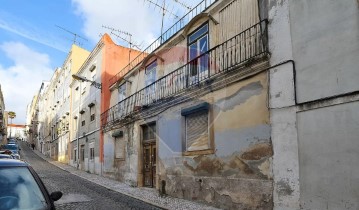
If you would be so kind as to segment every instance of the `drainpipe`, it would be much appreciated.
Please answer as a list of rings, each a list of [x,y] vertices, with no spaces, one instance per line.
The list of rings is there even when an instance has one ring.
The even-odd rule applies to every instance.
[[[77,125],[77,152],[76,156],[77,154],[77,159],[76,161],[77,165],[77,169],[79,169],[79,140],[80,130],[79,132],[80,127],[79,125],[81,121],[80,114],[80,110],[81,98],[82,92],[81,94],[82,88],[81,86],[82,82],[78,82],[80,83],[79,90],[79,92],[80,96],[79,94],[78,110],[78,120],[79,118]]]

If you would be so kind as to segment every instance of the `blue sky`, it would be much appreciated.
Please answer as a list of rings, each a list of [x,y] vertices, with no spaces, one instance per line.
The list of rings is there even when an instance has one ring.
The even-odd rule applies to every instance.
[[[88,0],[0,0],[0,84],[4,97],[6,111],[14,111],[18,114],[12,123],[25,124],[26,118],[26,108],[40,87],[42,81],[50,80],[55,67],[61,67],[71,46],[74,35],[56,26],[57,25],[79,35],[88,40],[77,39],[81,42],[78,44],[90,52],[100,38],[100,34],[109,33],[102,25],[108,26],[132,33],[134,41],[141,45],[143,49],[160,35],[161,17],[161,12],[152,5],[141,0],[103,0],[99,1]],[[169,10],[182,17],[187,11],[179,6],[174,0],[166,0]],[[169,15],[165,19],[165,29],[177,21]],[[188,5],[194,6],[201,1],[182,0]],[[115,42],[121,45],[127,46],[127,44],[112,36]],[[161,4],[160,0],[156,2]]]

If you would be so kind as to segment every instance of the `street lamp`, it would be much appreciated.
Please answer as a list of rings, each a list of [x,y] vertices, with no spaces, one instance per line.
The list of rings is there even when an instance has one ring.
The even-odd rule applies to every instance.
[[[78,108],[78,120],[79,118],[77,125],[77,170],[79,167],[79,153],[80,155],[79,141],[80,129],[79,131],[80,126],[79,125],[81,121],[80,115],[81,101],[81,90],[82,90],[81,86],[82,82],[90,82],[91,84],[91,86],[93,86],[96,88],[101,90],[102,92],[102,87],[101,83],[97,83],[96,81],[89,80],[85,77],[79,75],[73,74],[72,77],[74,79],[80,81],[79,97]]]
[[[102,85],[101,84],[96,82],[96,81],[89,80],[85,77],[78,75],[74,74],[72,75],[73,79],[78,80],[82,82],[90,82],[92,87],[93,85],[96,89],[97,88],[101,90],[102,89]]]

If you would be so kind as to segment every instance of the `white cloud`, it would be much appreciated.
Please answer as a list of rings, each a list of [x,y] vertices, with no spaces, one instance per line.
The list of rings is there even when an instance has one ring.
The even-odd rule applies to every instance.
[[[122,0],[118,1],[108,0],[97,1],[79,0],[72,0],[72,2],[75,7],[75,13],[83,18],[84,22],[84,26],[83,31],[85,35],[91,39],[94,43],[98,42],[100,33],[108,33],[114,38],[116,37],[111,35],[109,30],[102,28],[102,25],[109,26],[113,28],[128,32],[133,34],[133,39],[138,44],[142,43],[142,49],[146,48],[153,41],[160,36],[162,14],[159,8],[156,7],[152,4],[142,0]],[[173,1],[167,1],[166,2],[168,10],[176,14],[180,17],[185,14],[186,11]],[[165,16],[164,31],[178,20],[172,18],[170,15]],[[186,0],[185,3],[192,6],[195,5],[193,0]],[[114,39],[114,40],[122,45],[127,46],[126,42]],[[162,5],[162,1],[158,1],[154,0],[153,2],[158,2],[158,4]],[[199,0],[194,1],[198,3]]]
[[[99,39],[99,33],[109,32],[109,30],[102,28],[102,25],[108,26],[131,33],[137,41],[144,40],[152,37],[159,25],[159,19],[146,7],[142,1],[135,0],[129,1],[123,1],[104,0],[100,2],[96,1],[80,0],[72,0],[76,9],[76,14],[81,16],[84,20],[84,27],[83,29],[86,36],[96,43]]]
[[[0,50],[4,52],[8,58],[13,61],[13,65],[9,67],[0,66],[0,83],[5,102],[5,107],[7,111],[14,111],[17,115],[13,122],[14,123],[24,124],[26,121],[26,108],[39,89],[43,80],[49,80],[53,73],[53,71],[50,66],[50,60],[47,54],[43,54],[32,50],[25,45],[19,42],[5,42],[0,45]]]

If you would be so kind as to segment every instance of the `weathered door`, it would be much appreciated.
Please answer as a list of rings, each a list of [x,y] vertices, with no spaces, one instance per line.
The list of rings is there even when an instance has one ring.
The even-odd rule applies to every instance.
[[[81,145],[80,154],[80,169],[83,170],[85,169],[85,162],[84,164],[85,158],[85,145]]]
[[[155,142],[151,142],[153,143],[146,143],[143,145],[143,149],[144,153],[143,156],[144,162],[143,160],[144,166],[144,186],[149,187],[155,187],[156,185],[156,146]]]

